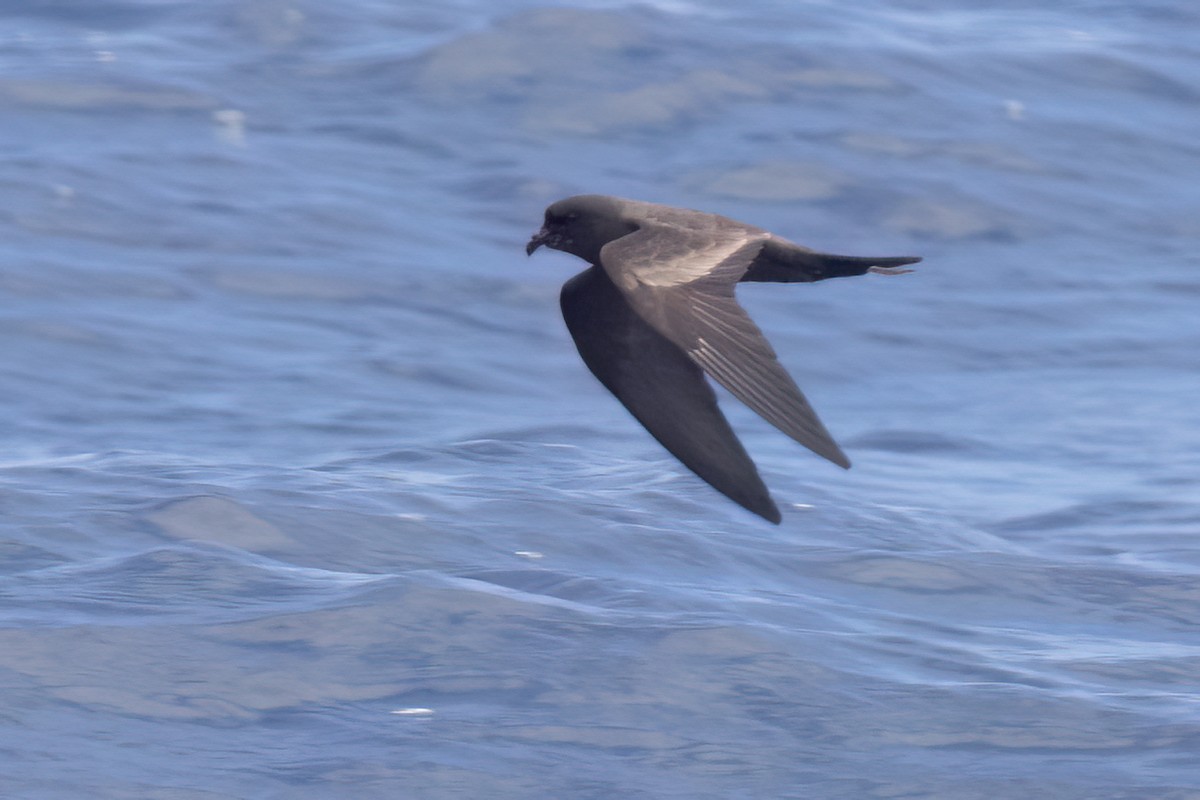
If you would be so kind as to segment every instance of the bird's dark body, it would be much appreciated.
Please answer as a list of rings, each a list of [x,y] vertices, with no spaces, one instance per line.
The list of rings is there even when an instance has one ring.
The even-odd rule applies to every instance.
[[[737,282],[806,282],[873,272],[899,273],[898,267],[920,260],[912,257],[866,258],[821,254],[774,236],[767,231],[713,214],[603,196],[587,195],[562,200],[547,208],[545,224],[526,247],[530,254],[541,244],[579,256],[593,265],[564,285],[560,301],[567,326],[586,365],[660,443],[693,472],[740,505],[776,524],[782,518],[755,466],[718,407],[715,392],[704,379],[705,372],[783,432],[838,465],[848,468],[849,462],[779,362],[766,339],[733,298]]]

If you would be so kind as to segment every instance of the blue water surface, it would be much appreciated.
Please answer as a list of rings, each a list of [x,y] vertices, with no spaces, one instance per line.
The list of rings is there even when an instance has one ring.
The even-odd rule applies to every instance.
[[[302,0],[5,3],[0,21],[0,790],[3,798],[945,798],[1200,799],[1200,126],[1200,7],[1186,0],[971,3],[961,0],[575,2],[321,3]],[[740,296],[854,463],[849,473],[820,460],[724,395],[723,405],[785,512],[778,529],[731,504],[670,458],[585,371],[559,318],[557,289],[581,264],[563,253],[522,251],[547,202],[577,192],[602,192],[717,211],[833,253],[925,256],[916,274],[740,288]]]

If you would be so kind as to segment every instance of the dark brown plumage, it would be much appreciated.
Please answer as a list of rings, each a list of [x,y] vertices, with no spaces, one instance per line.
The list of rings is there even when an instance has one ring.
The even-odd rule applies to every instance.
[[[750,408],[798,442],[845,469],[851,464],[782,366],[760,330],[737,303],[733,292],[738,282],[806,282],[873,272],[896,274],[909,271],[898,268],[921,260],[915,257],[861,258],[817,253],[761,229],[714,214],[606,196],[584,195],[563,199],[546,208],[544,227],[526,245],[529,255],[543,245],[579,256],[593,266],[565,283],[560,300],[565,320],[585,364],[663,446],[706,482],[747,509],[776,524],[782,518],[756,468],[719,409],[715,393],[703,377],[705,372]]]

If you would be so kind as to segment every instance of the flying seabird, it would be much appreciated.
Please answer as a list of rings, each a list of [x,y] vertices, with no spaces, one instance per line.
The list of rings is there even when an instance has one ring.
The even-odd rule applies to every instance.
[[[529,255],[542,245],[578,256],[592,265],[565,283],[560,297],[564,319],[582,358],[592,372],[667,450],[703,480],[738,504],[777,525],[782,517],[750,458],[717,405],[716,393],[704,379],[706,373],[773,425],[812,451],[846,469],[851,464],[778,360],[764,335],[734,299],[737,282],[808,282],[872,272],[894,275],[911,271],[899,268],[922,260],[917,257],[864,258],[819,253],[753,226],[711,213],[601,195],[580,195],[557,201],[546,208],[544,224],[525,247]]]

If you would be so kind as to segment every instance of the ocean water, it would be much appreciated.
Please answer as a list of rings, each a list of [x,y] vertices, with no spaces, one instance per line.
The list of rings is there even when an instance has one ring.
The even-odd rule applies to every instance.
[[[0,790],[3,798],[972,798],[1200,799],[1200,38],[1200,10],[1184,0],[967,3],[962,0],[578,2],[323,3],[283,0],[4,3],[0,25]],[[557,290],[582,265],[564,254],[522,252],[547,202],[578,192],[602,192],[717,211],[833,253],[925,256],[914,275],[742,287],[739,294],[856,466],[846,473],[807,452],[726,396],[722,403],[785,513],[777,528],[737,508],[674,462],[585,371],[559,318]]]

